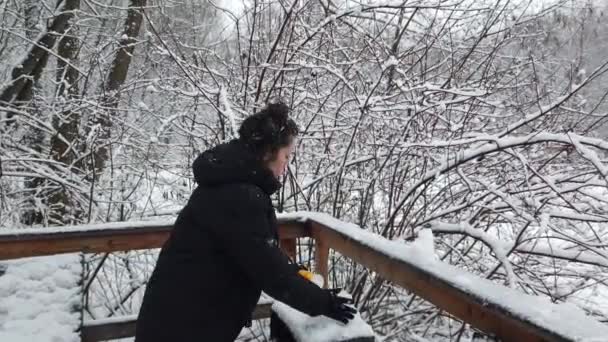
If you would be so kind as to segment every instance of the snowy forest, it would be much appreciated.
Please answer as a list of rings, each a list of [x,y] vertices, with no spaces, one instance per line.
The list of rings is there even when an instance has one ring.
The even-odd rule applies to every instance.
[[[432,231],[434,249],[428,255],[502,285],[558,303],[578,306],[589,316],[608,325],[608,19],[608,7],[602,0],[102,0],[0,0],[0,229],[174,218],[195,188],[191,163],[202,151],[236,137],[238,124],[269,102],[284,101],[300,129],[296,150],[280,191],[272,198],[277,212],[307,211],[322,212],[392,240],[409,243],[425,232]],[[387,341],[467,341],[480,333],[429,303],[336,253],[331,253],[330,284],[349,290],[361,315]],[[85,320],[136,314],[159,250],[82,255]],[[244,330],[239,341],[267,341],[266,320]]]

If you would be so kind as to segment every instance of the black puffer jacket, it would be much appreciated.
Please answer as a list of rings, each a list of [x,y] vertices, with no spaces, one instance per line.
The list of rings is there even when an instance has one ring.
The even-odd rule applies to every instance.
[[[269,196],[281,186],[269,170],[263,167],[239,141],[235,140],[204,152],[194,162],[194,176],[199,185],[178,217],[170,237],[162,249],[155,269],[147,286],[137,323],[136,342],[169,341],[203,341],[222,342],[234,341],[242,328],[250,318],[262,291],[295,308],[311,315],[320,315],[327,311],[330,299],[328,293],[297,275],[297,267],[278,249],[276,217]]]

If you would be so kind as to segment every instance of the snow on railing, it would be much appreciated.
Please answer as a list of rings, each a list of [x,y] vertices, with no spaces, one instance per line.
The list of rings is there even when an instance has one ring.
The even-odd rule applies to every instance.
[[[408,244],[403,242],[389,240],[349,223],[344,222],[322,213],[297,212],[279,216],[283,219],[313,223],[313,236],[323,238],[334,249],[375,271],[390,280],[411,290],[425,299],[481,329],[495,334],[505,340],[515,340],[520,341],[522,337],[546,340],[581,341],[606,341],[608,334],[608,326],[589,317],[579,308],[571,304],[554,304],[547,298],[529,295],[508,287],[503,286],[438,260],[428,242]],[[437,294],[436,291],[449,291],[450,298]],[[488,315],[494,315],[498,321],[490,322]],[[361,253],[362,248],[373,251],[373,253]],[[512,329],[527,330],[523,334]],[[407,271],[409,278],[402,277]],[[347,245],[358,245],[353,248]],[[509,321],[514,324],[505,324]]]
[[[173,226],[175,221],[175,217],[168,218],[170,219],[133,221],[121,222],[97,223],[90,224],[48,227],[24,228],[16,228],[0,227],[0,238],[5,239],[11,236],[17,239],[35,235],[46,235],[72,233],[73,234],[97,231],[104,232],[111,230],[120,231],[118,230],[141,229],[148,229],[156,227],[165,228]]]

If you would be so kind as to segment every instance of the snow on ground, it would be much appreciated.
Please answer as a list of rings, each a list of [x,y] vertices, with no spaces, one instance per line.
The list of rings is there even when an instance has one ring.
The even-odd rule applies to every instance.
[[[77,308],[80,304],[80,287],[78,283],[81,272],[81,266],[78,254],[65,254],[46,257],[25,258],[1,262],[7,266],[6,273],[0,276],[0,341],[13,342],[61,342],[80,341],[80,337],[76,331],[80,321],[80,315]]]
[[[292,308],[282,302],[274,301],[272,308],[273,310],[289,328],[296,341],[301,342],[329,342],[340,341],[357,338],[375,336],[374,332],[370,326],[364,321],[357,312],[356,317],[346,325],[324,316],[312,317]]]
[[[422,252],[419,244],[413,247],[401,242],[388,240],[380,236],[364,230],[356,225],[338,220],[326,214],[309,212],[297,212],[278,215],[279,219],[294,219],[303,221],[311,219],[324,225],[392,258],[400,260],[440,279],[490,305],[495,306],[509,312],[515,317],[528,321],[536,325],[547,328],[573,341],[601,342],[606,340],[608,333],[608,326],[603,324],[588,316],[578,307],[570,303],[560,304],[553,304],[548,298],[529,295],[507,287],[496,284],[489,280],[467,272],[456,267],[436,260],[431,253]]]

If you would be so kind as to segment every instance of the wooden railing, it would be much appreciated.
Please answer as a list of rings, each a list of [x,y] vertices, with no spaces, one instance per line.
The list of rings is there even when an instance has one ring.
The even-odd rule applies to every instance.
[[[460,283],[449,278],[450,266],[438,262],[427,267],[398,256],[381,246],[388,241],[362,231],[363,235],[338,228],[339,223],[314,218],[279,218],[280,244],[285,252],[295,258],[296,240],[303,237],[313,237],[315,245],[315,272],[323,274],[327,279],[328,267],[328,257],[330,248],[375,272],[390,281],[409,290],[459,319],[504,341],[568,341],[578,339],[580,333],[560,323],[559,312],[552,312],[548,308],[544,317],[530,317],[526,311],[526,305],[532,305],[532,297],[492,284],[485,280],[461,271],[467,278]],[[49,232],[25,230],[17,234],[7,234],[0,232],[0,260],[5,259],[74,252],[105,252],[157,248],[167,239],[171,229],[170,223],[153,223],[139,222],[117,229],[113,224],[82,228],[78,227]],[[85,324],[82,328],[83,341],[89,341],[132,336],[135,317],[130,320],[100,324],[94,322]],[[505,291],[505,295],[518,297],[513,303],[506,302],[489,293],[496,290]],[[597,336],[608,336],[608,328],[598,322],[595,328]],[[256,318],[267,318],[268,309],[260,307]],[[479,282],[480,286],[465,286],[472,282]],[[587,322],[592,319],[584,316],[578,318]]]
[[[143,221],[119,224],[113,223],[70,227],[66,228],[32,229],[25,229],[8,233],[0,233],[0,260],[78,252],[93,253],[105,253],[121,251],[160,248],[169,236],[172,228],[172,221],[164,222]],[[90,342],[116,339],[135,336],[136,315],[119,318],[103,319],[85,322],[81,328],[81,338],[83,342]],[[310,236],[310,230],[307,224],[291,220],[279,220],[279,233],[280,245],[285,253],[295,261],[297,252],[297,238]],[[316,268],[315,272],[321,274],[327,282],[328,249],[318,244],[315,249],[315,265],[322,265]],[[252,319],[260,319],[269,318],[271,313],[271,302],[262,300],[257,306],[252,315]]]
[[[137,315],[132,315],[130,316],[95,320],[85,322],[81,328],[81,341],[86,342],[91,342],[111,340],[123,338],[132,337],[135,335],[136,323]],[[271,314],[271,310],[272,302],[268,301],[260,301],[252,314],[253,320],[269,318]]]

